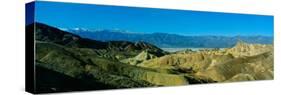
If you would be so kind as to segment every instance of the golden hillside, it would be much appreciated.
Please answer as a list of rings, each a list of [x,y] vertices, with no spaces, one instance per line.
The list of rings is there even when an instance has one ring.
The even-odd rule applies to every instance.
[[[240,41],[233,47],[231,48],[220,49],[204,50],[189,52],[179,52],[167,55],[161,57],[157,57],[147,60],[142,59],[141,63],[137,64],[137,66],[156,69],[163,72],[183,74],[184,75],[190,75],[196,78],[203,79],[209,79],[220,82],[244,81],[249,80],[264,80],[273,79],[273,45],[255,44],[251,44]],[[137,61],[137,56],[133,58]]]

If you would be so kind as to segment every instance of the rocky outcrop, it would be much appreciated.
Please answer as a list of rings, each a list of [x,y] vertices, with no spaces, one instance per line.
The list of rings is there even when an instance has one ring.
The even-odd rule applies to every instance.
[[[210,66],[205,70],[197,72],[195,75],[208,77],[212,79],[220,82],[227,81],[239,81],[242,79],[246,79],[244,75],[242,77],[241,74],[247,74],[248,77],[252,77],[249,79],[256,80],[266,80],[273,79],[273,57],[272,52],[268,52],[266,53],[260,54],[255,56],[247,57],[243,57],[235,58],[235,59],[224,62],[218,65]]]
[[[210,79],[220,82],[228,81],[257,80],[264,80],[273,79],[273,45],[251,44],[239,41],[237,45],[232,48],[225,49],[219,50],[207,50],[194,52],[178,53],[162,56],[164,57],[155,58],[144,62],[137,65],[142,67],[158,69],[175,70],[180,73],[188,73],[194,75],[194,77]],[[183,69],[187,72],[182,72]]]
[[[236,45],[232,48],[228,49],[225,49],[225,52],[228,53],[229,53],[236,57],[251,56],[257,55],[263,53],[273,51],[273,45],[269,44],[252,44],[244,42],[240,40],[239,40]]]
[[[159,55],[158,53],[158,55],[154,52],[148,51],[150,50],[146,50],[144,51],[143,51],[136,56],[135,57],[122,60],[120,61],[123,63],[125,63],[133,65],[137,65],[138,64],[149,60],[152,59],[162,56],[162,54]]]

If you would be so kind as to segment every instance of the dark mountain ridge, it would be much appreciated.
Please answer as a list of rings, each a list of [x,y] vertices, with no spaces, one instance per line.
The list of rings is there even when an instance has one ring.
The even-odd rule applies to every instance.
[[[32,31],[30,30],[34,28],[34,24],[35,24],[36,33],[36,40],[38,41],[49,42],[58,44],[70,47],[88,48],[97,49],[105,49],[125,51],[140,50],[144,50],[157,51],[162,52],[163,50],[153,45],[142,41],[138,41],[134,43],[133,42],[125,41],[108,41],[104,42],[81,37],[73,33],[66,32],[57,28],[46,25],[47,24],[39,23],[37,21],[37,23],[31,24],[27,26],[27,31]]]

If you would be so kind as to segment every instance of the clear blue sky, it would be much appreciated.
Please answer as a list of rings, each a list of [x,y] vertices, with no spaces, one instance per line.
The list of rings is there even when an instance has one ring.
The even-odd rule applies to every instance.
[[[158,32],[174,34],[189,35],[211,35],[230,36],[234,36],[239,35],[241,36],[256,35],[273,36],[273,16],[259,15],[232,14],[226,13],[202,12],[195,11],[159,9],[149,8],[122,7],[118,6],[110,6],[98,5],[86,4],[64,3],[58,3],[42,1],[37,1],[36,5],[35,14],[35,21],[47,24],[53,26],[63,28],[77,28],[75,27],[94,29],[116,29],[116,28],[132,32],[153,33]]]

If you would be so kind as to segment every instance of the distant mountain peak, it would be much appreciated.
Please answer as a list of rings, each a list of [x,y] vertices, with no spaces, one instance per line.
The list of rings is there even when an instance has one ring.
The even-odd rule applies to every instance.
[[[93,30],[86,28],[77,27],[75,28],[58,28],[68,32],[79,32],[77,33],[82,32],[89,32]]]
[[[86,28],[74,28],[72,29],[79,31],[77,30],[88,31],[88,29]]]
[[[58,28],[60,29],[68,32],[77,33],[87,32],[98,33],[114,33],[129,34],[143,34],[145,33],[136,32],[132,32],[130,31],[117,28],[111,29],[96,29],[82,28]]]

